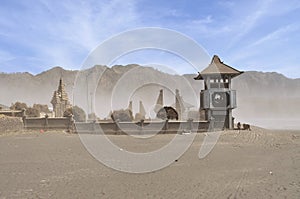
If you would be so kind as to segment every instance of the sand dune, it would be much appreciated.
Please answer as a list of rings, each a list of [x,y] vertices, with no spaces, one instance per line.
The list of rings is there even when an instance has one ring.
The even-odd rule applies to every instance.
[[[205,136],[210,134],[198,134],[188,151],[179,159],[168,167],[158,171],[145,174],[132,174],[119,172],[106,167],[96,160],[89,154],[81,143],[78,135],[72,135],[61,132],[32,132],[24,134],[16,133],[0,137],[0,198],[300,198],[300,131],[274,131],[253,127],[253,131],[227,131],[223,132],[217,144],[209,155],[203,159],[198,158],[199,149]],[[142,143],[127,136],[108,136],[114,143],[133,151],[151,151],[169,141],[175,135],[159,135]]]

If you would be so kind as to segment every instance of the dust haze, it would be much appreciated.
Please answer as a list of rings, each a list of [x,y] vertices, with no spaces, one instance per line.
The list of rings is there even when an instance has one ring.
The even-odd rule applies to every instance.
[[[177,75],[173,75],[159,71],[150,67],[144,67],[134,64],[124,66],[117,65],[110,68],[105,66],[95,66],[85,71],[81,71],[83,79],[77,79],[79,71],[73,71],[65,70],[60,67],[56,67],[36,75],[28,73],[14,73],[12,74],[0,73],[0,87],[1,99],[0,104],[8,106],[17,101],[21,101],[31,105],[35,103],[46,104],[51,107],[50,101],[54,92],[57,88],[59,79],[62,78],[71,103],[80,106],[88,113],[95,112],[100,119],[107,118],[111,110],[127,108],[130,100],[133,102],[133,115],[139,111],[139,101],[142,101],[146,111],[146,117],[151,117],[151,110],[157,99],[160,89],[164,90],[164,104],[172,107],[175,102],[175,89],[179,89],[180,94],[185,102],[192,105],[191,111],[197,111],[199,108],[199,94],[203,86],[203,82],[192,79],[198,74]],[[290,79],[280,74],[271,72],[267,73],[252,71],[248,71],[233,79],[233,89],[237,90],[237,101],[238,107],[232,112],[236,122],[245,122],[262,127],[274,129],[300,129],[300,79]]]

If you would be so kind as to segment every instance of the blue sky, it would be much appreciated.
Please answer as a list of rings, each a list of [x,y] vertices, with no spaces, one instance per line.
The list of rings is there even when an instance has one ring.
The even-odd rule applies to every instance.
[[[273,71],[281,73],[292,78],[300,78],[299,62],[300,42],[300,0],[294,0],[287,1],[281,0],[231,0],[175,0],[171,1],[153,0],[120,0],[104,1],[72,0],[68,1],[48,0],[1,0],[0,13],[0,72],[20,72],[27,71],[35,74],[56,66],[61,66],[67,69],[79,69],[90,52],[106,39],[114,35],[127,30],[144,27],[158,27],[172,29],[182,33],[196,40],[211,56],[217,53],[224,62],[241,70]],[[115,62],[123,64],[131,62],[146,64],[152,62],[159,63],[160,59],[171,61],[163,64],[170,64],[181,73],[196,73],[191,69],[180,69],[181,62],[166,58],[160,53],[158,57],[153,52],[149,57],[146,51],[143,57],[139,54]],[[151,60],[144,60],[146,56]]]

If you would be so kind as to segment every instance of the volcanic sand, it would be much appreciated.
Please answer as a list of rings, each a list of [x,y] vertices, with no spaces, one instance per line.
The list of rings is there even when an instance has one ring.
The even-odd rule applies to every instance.
[[[197,134],[190,148],[176,161],[166,168],[157,171],[144,174],[134,174],[117,171],[105,166],[91,156],[82,144],[78,135],[61,132],[16,132],[0,136],[0,198],[300,198],[300,131],[273,131],[254,127],[253,131],[224,131],[212,151],[203,159],[198,158],[199,150],[205,136],[211,136],[205,133]],[[142,152],[156,150],[168,143],[175,135],[158,135],[151,139],[142,140],[123,135],[107,136],[110,140],[122,148],[137,152]]]

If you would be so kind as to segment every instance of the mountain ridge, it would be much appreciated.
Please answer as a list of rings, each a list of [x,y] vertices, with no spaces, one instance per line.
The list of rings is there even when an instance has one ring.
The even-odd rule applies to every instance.
[[[31,105],[35,103],[46,104],[50,105],[50,103],[53,93],[57,88],[59,79],[62,77],[70,100],[72,104],[72,92],[75,80],[78,72],[91,73],[87,78],[91,79],[96,83],[98,78],[97,74],[103,74],[102,79],[97,83],[101,91],[97,90],[97,95],[95,100],[99,100],[106,108],[98,107],[104,113],[100,117],[108,114],[109,104],[105,104],[114,88],[126,75],[131,75],[130,77],[136,84],[137,88],[147,80],[155,82],[171,82],[169,94],[178,88],[185,101],[194,105],[196,111],[199,107],[199,93],[203,87],[203,82],[194,80],[197,74],[174,75],[162,72],[154,68],[135,64],[130,64],[125,66],[119,65],[111,67],[97,65],[84,71],[74,70],[67,70],[59,66],[50,69],[34,75],[27,72],[21,73],[0,73],[0,103],[8,106],[17,101],[21,101]],[[241,75],[233,79],[232,85],[233,89],[237,90],[237,96],[238,108],[233,111],[237,118],[257,118],[262,117],[266,118],[277,117],[286,117],[300,118],[299,110],[300,94],[300,78],[294,79],[289,78],[279,73],[272,72],[246,71]],[[141,91],[140,95],[145,95],[149,102],[145,102],[146,106],[155,101],[158,95],[158,88],[151,87],[143,88],[146,91]],[[190,87],[193,88],[197,99],[195,99],[186,92]],[[170,105],[173,97],[167,97],[166,100]],[[125,102],[119,106],[126,108],[128,101]],[[107,95],[106,98],[101,99],[101,95]]]
[[[13,72],[9,73],[0,71],[0,74],[5,75],[19,75],[24,74],[32,76],[39,76],[43,74],[48,73],[52,71],[58,70],[63,71],[77,72],[80,70],[78,69],[73,70],[69,69],[66,69],[61,66],[55,66],[51,68],[36,74],[33,74],[29,72]],[[268,75],[274,75],[279,77],[280,76],[286,79],[293,80],[299,80],[300,82],[300,77],[298,78],[292,78],[288,77],[281,73],[273,71],[267,71],[269,72],[263,71],[257,71],[251,70],[249,71],[245,71],[243,72],[250,73],[254,73]],[[96,65],[88,69],[90,69],[96,67],[104,67],[108,69],[110,68],[113,69],[118,67],[122,67],[135,66],[148,67],[159,71],[163,73],[167,73],[162,71],[161,71],[150,66],[146,66],[137,64],[128,64],[126,65],[114,65],[111,67],[106,66],[102,65]],[[190,75],[194,75],[193,74],[185,73],[187,74],[182,74],[182,76]],[[197,75],[196,73],[195,76]]]

